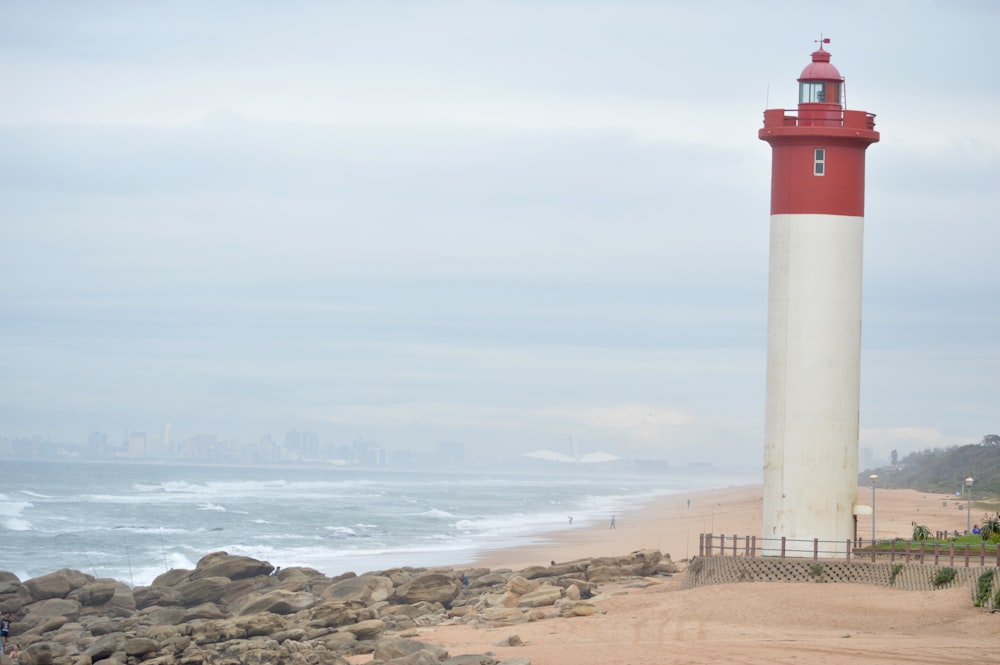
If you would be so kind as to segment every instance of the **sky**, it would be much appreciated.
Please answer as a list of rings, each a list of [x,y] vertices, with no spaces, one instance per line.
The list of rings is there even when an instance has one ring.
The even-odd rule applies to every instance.
[[[0,2],[0,436],[84,442],[89,433],[159,432],[168,423],[176,439],[207,433],[248,442],[294,430],[317,432],[323,441],[373,440],[388,448],[422,449],[448,440],[487,454],[577,448],[636,458],[756,465],[763,462],[770,167],[770,148],[757,138],[764,108],[795,108],[798,77],[822,35],[846,83],[847,107],[875,113],[881,142],[868,148],[860,440],[875,457],[977,441],[1000,430],[1000,223],[1000,125],[995,46],[1000,4],[984,0],[843,2],[504,1]]]

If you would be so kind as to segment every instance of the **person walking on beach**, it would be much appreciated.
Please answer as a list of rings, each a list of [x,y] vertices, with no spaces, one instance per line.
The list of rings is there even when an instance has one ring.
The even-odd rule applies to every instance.
[[[616,529],[616,519],[614,514],[613,513],[610,524],[610,529]]]
[[[5,652],[8,640],[11,622],[11,618],[10,614],[5,614],[0,620],[0,647]]]

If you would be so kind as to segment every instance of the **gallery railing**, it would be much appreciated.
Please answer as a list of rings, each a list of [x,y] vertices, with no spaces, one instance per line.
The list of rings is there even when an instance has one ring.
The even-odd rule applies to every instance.
[[[727,556],[796,558],[860,560],[891,562],[900,561],[953,566],[991,566],[1000,567],[1000,547],[982,542],[976,548],[969,543],[958,546],[954,543],[895,540],[875,541],[861,539],[844,541],[802,540],[778,538],[716,534],[701,534],[699,538],[699,556]]]

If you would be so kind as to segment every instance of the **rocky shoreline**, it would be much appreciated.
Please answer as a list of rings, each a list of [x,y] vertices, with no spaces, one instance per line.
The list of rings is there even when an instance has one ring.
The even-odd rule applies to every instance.
[[[10,572],[0,572],[0,611],[13,617],[8,653],[16,643],[21,665],[113,665],[141,663],[148,665],[350,665],[350,657],[363,656],[371,663],[393,665],[530,665],[529,658],[499,660],[491,654],[452,654],[444,647],[415,640],[419,627],[458,624],[488,627],[509,626],[556,617],[588,616],[600,612],[599,583],[678,572],[670,557],[657,550],[639,550],[625,556],[590,558],[518,570],[478,568],[398,568],[361,574],[347,573],[332,578],[308,567],[277,569],[269,562],[218,552],[203,557],[193,570],[175,569],[158,576],[149,586],[132,588],[121,582],[66,569],[22,582]],[[502,646],[515,645],[518,636],[512,634]],[[0,665],[14,662],[9,655],[3,655]]]

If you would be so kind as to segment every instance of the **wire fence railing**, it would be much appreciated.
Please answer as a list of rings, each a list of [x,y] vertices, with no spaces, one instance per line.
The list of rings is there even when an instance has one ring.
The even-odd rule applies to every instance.
[[[813,539],[766,538],[754,536],[710,534],[699,534],[699,556],[738,556],[760,558],[770,557],[785,558],[839,559],[865,561],[920,563],[965,567],[1000,567],[1000,547],[983,542],[975,546],[969,543],[964,544],[916,541],[909,541],[900,539],[880,541],[860,539],[840,541]]]

